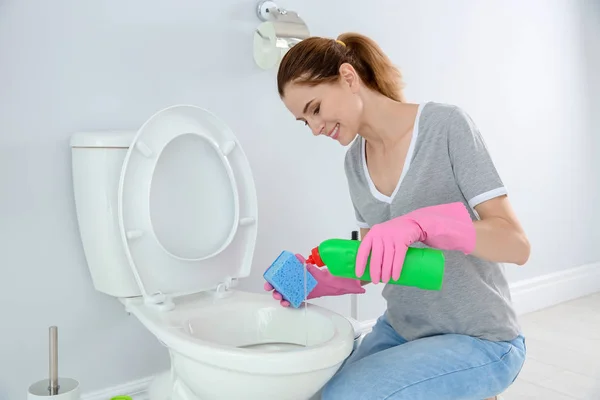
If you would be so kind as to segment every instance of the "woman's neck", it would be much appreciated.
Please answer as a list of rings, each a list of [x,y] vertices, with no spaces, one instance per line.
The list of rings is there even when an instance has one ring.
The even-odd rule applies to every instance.
[[[411,131],[415,122],[418,105],[409,103],[401,103],[375,92],[369,91],[363,98],[364,109],[363,110],[363,120],[360,127],[359,134],[367,140],[372,147],[390,148],[394,146],[408,135]]]

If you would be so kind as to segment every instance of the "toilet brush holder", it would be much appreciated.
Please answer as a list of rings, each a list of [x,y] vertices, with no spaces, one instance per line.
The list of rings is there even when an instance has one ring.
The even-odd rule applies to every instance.
[[[58,394],[52,395],[48,389],[48,379],[41,380],[34,383],[29,387],[27,400],[39,399],[54,400],[80,400],[81,398],[79,383],[77,380],[70,378],[58,378],[59,386]]]
[[[59,400],[80,400],[81,397],[79,383],[77,380],[70,378],[59,378],[58,371],[58,333],[56,325],[49,328],[49,378],[35,382],[28,389],[28,400],[36,399]]]

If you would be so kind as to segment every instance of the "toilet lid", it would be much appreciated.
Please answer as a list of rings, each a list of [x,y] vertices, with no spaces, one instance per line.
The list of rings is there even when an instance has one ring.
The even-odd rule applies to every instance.
[[[142,292],[146,298],[158,295],[178,296],[213,289],[220,284],[249,275],[256,240],[257,226],[257,203],[255,189],[249,163],[240,145],[231,130],[213,114],[199,107],[184,105],[170,107],[155,114],[138,131],[126,154],[122,167],[118,193],[118,213],[121,235],[127,258]]]

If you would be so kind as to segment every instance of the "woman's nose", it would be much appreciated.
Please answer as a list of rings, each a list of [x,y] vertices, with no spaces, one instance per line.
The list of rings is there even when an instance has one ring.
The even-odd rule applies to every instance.
[[[323,130],[323,125],[321,124],[315,124],[311,126],[311,129],[314,136],[317,136],[321,134]]]

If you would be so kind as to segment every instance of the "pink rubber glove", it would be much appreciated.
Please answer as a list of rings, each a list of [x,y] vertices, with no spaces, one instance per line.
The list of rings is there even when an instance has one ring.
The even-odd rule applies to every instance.
[[[410,245],[415,242],[421,242],[433,248],[444,250],[454,250],[469,254],[474,250],[476,241],[475,229],[470,214],[462,202],[453,203],[421,208],[407,214],[373,226],[362,241],[357,254],[355,274],[361,277],[364,273],[368,257],[371,252],[370,269],[370,276],[373,283],[388,282],[391,277],[395,280],[399,279],[407,250]]]
[[[327,296],[335,296],[347,294],[360,294],[365,293],[365,289],[361,286],[361,282],[357,280],[345,278],[335,277],[330,274],[327,269],[318,267],[311,264],[306,264],[307,271],[315,278],[317,284],[313,290],[308,294],[307,299],[317,298]],[[274,290],[272,285],[266,282],[263,288],[267,291],[273,291],[273,298],[279,301],[282,306],[289,307],[290,303],[282,298],[281,294]],[[296,256],[304,265],[306,262],[305,258],[297,253]]]

